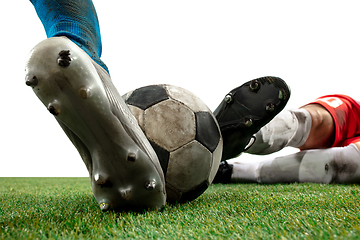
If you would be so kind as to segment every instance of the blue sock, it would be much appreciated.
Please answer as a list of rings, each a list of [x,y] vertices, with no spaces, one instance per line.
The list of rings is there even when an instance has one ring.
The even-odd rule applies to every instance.
[[[97,15],[92,0],[78,0],[74,1],[68,0],[29,0],[34,6],[37,13],[45,29],[48,38],[58,36],[65,36],[75,43],[87,53],[91,58],[108,72],[109,72],[107,66],[100,60],[102,49],[100,30]]]

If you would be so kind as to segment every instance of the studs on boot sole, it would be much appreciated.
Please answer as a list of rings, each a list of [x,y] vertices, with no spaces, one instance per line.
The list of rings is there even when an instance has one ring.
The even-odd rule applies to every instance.
[[[103,185],[108,182],[109,178],[108,176],[103,174],[104,175],[96,174],[94,175],[94,179],[96,183],[96,184],[101,185]]]
[[[229,104],[230,103],[231,103],[233,99],[232,94],[227,94],[224,99],[225,102]]]
[[[135,162],[136,160],[136,154],[134,153],[129,153],[127,157],[127,162]]]
[[[126,189],[122,190],[119,190],[120,194],[120,195],[123,199],[128,200],[131,198],[131,189]]]
[[[108,203],[104,202],[99,205],[99,206],[102,212],[105,212],[109,210],[110,209],[110,205]]]
[[[252,80],[249,86],[249,87],[251,91],[256,93],[257,92],[258,92],[260,88],[260,84],[259,81],[255,80]]]
[[[38,83],[38,80],[36,76],[34,76],[31,78],[32,77],[27,78],[25,83],[26,83],[27,86],[35,87]]]
[[[266,104],[266,111],[270,113],[274,111],[275,109],[275,105],[271,102],[270,102]]]
[[[247,127],[251,127],[253,124],[253,120],[250,118],[245,118],[244,121],[245,126]]]
[[[283,100],[284,100],[284,96],[283,91],[280,90],[278,95],[278,99]]]
[[[56,103],[50,103],[47,108],[50,113],[55,116],[59,115],[60,113],[60,106]]]
[[[89,88],[85,87],[81,87],[78,92],[79,96],[84,99],[86,99],[90,97],[91,96],[91,92]]]
[[[155,180],[151,180],[145,183],[145,189],[147,190],[151,190],[155,189],[156,185],[156,181]]]
[[[63,50],[59,52],[59,57],[57,58],[58,64],[62,67],[68,67],[70,64],[71,59],[70,56],[70,50]]]

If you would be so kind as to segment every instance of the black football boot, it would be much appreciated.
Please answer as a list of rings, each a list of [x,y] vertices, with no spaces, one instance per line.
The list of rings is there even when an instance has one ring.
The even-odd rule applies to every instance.
[[[231,181],[231,177],[233,169],[233,164],[230,164],[226,161],[221,161],[217,173],[212,183],[214,184],[219,183],[224,183],[222,184],[230,183]]]
[[[240,154],[245,151],[249,141],[257,131],[269,122],[284,108],[290,97],[290,89],[284,81],[277,77],[263,77],[245,83],[239,87],[234,89],[228,93],[214,112],[214,114],[219,124],[223,139],[223,148],[222,161],[236,157]]]

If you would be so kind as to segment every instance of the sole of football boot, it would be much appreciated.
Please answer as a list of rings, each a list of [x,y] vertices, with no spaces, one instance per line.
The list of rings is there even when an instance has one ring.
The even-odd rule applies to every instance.
[[[236,157],[247,149],[245,149],[253,135],[262,127],[272,120],[286,105],[290,97],[290,89],[282,79],[277,77],[262,77],[245,83],[239,87],[234,89],[228,93],[218,107],[213,113],[218,121],[224,142],[223,149],[222,161]]]
[[[31,51],[26,67],[26,84],[31,87],[37,96],[47,108],[49,112],[53,114],[81,155],[88,169],[94,195],[102,211],[112,209],[118,210],[137,209],[160,209],[165,203],[166,197],[164,176],[158,159],[150,144],[140,128],[136,120],[117,91],[106,71],[94,62],[82,49],[65,37],[55,37],[44,40]]]

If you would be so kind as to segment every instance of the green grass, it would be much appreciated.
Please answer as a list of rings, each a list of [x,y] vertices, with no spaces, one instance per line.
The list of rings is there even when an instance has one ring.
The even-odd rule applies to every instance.
[[[212,185],[204,194],[194,201],[186,204],[168,205],[160,212],[155,211],[140,213],[129,212],[119,213],[110,212],[104,213],[100,211],[92,194],[89,179],[85,178],[0,178],[0,238],[19,239],[29,238],[82,239],[116,238],[179,239],[219,239],[230,238],[253,239],[298,239],[353,239],[360,238],[360,188],[356,185],[329,185],[307,184],[273,185],[239,184],[219,185]]]

